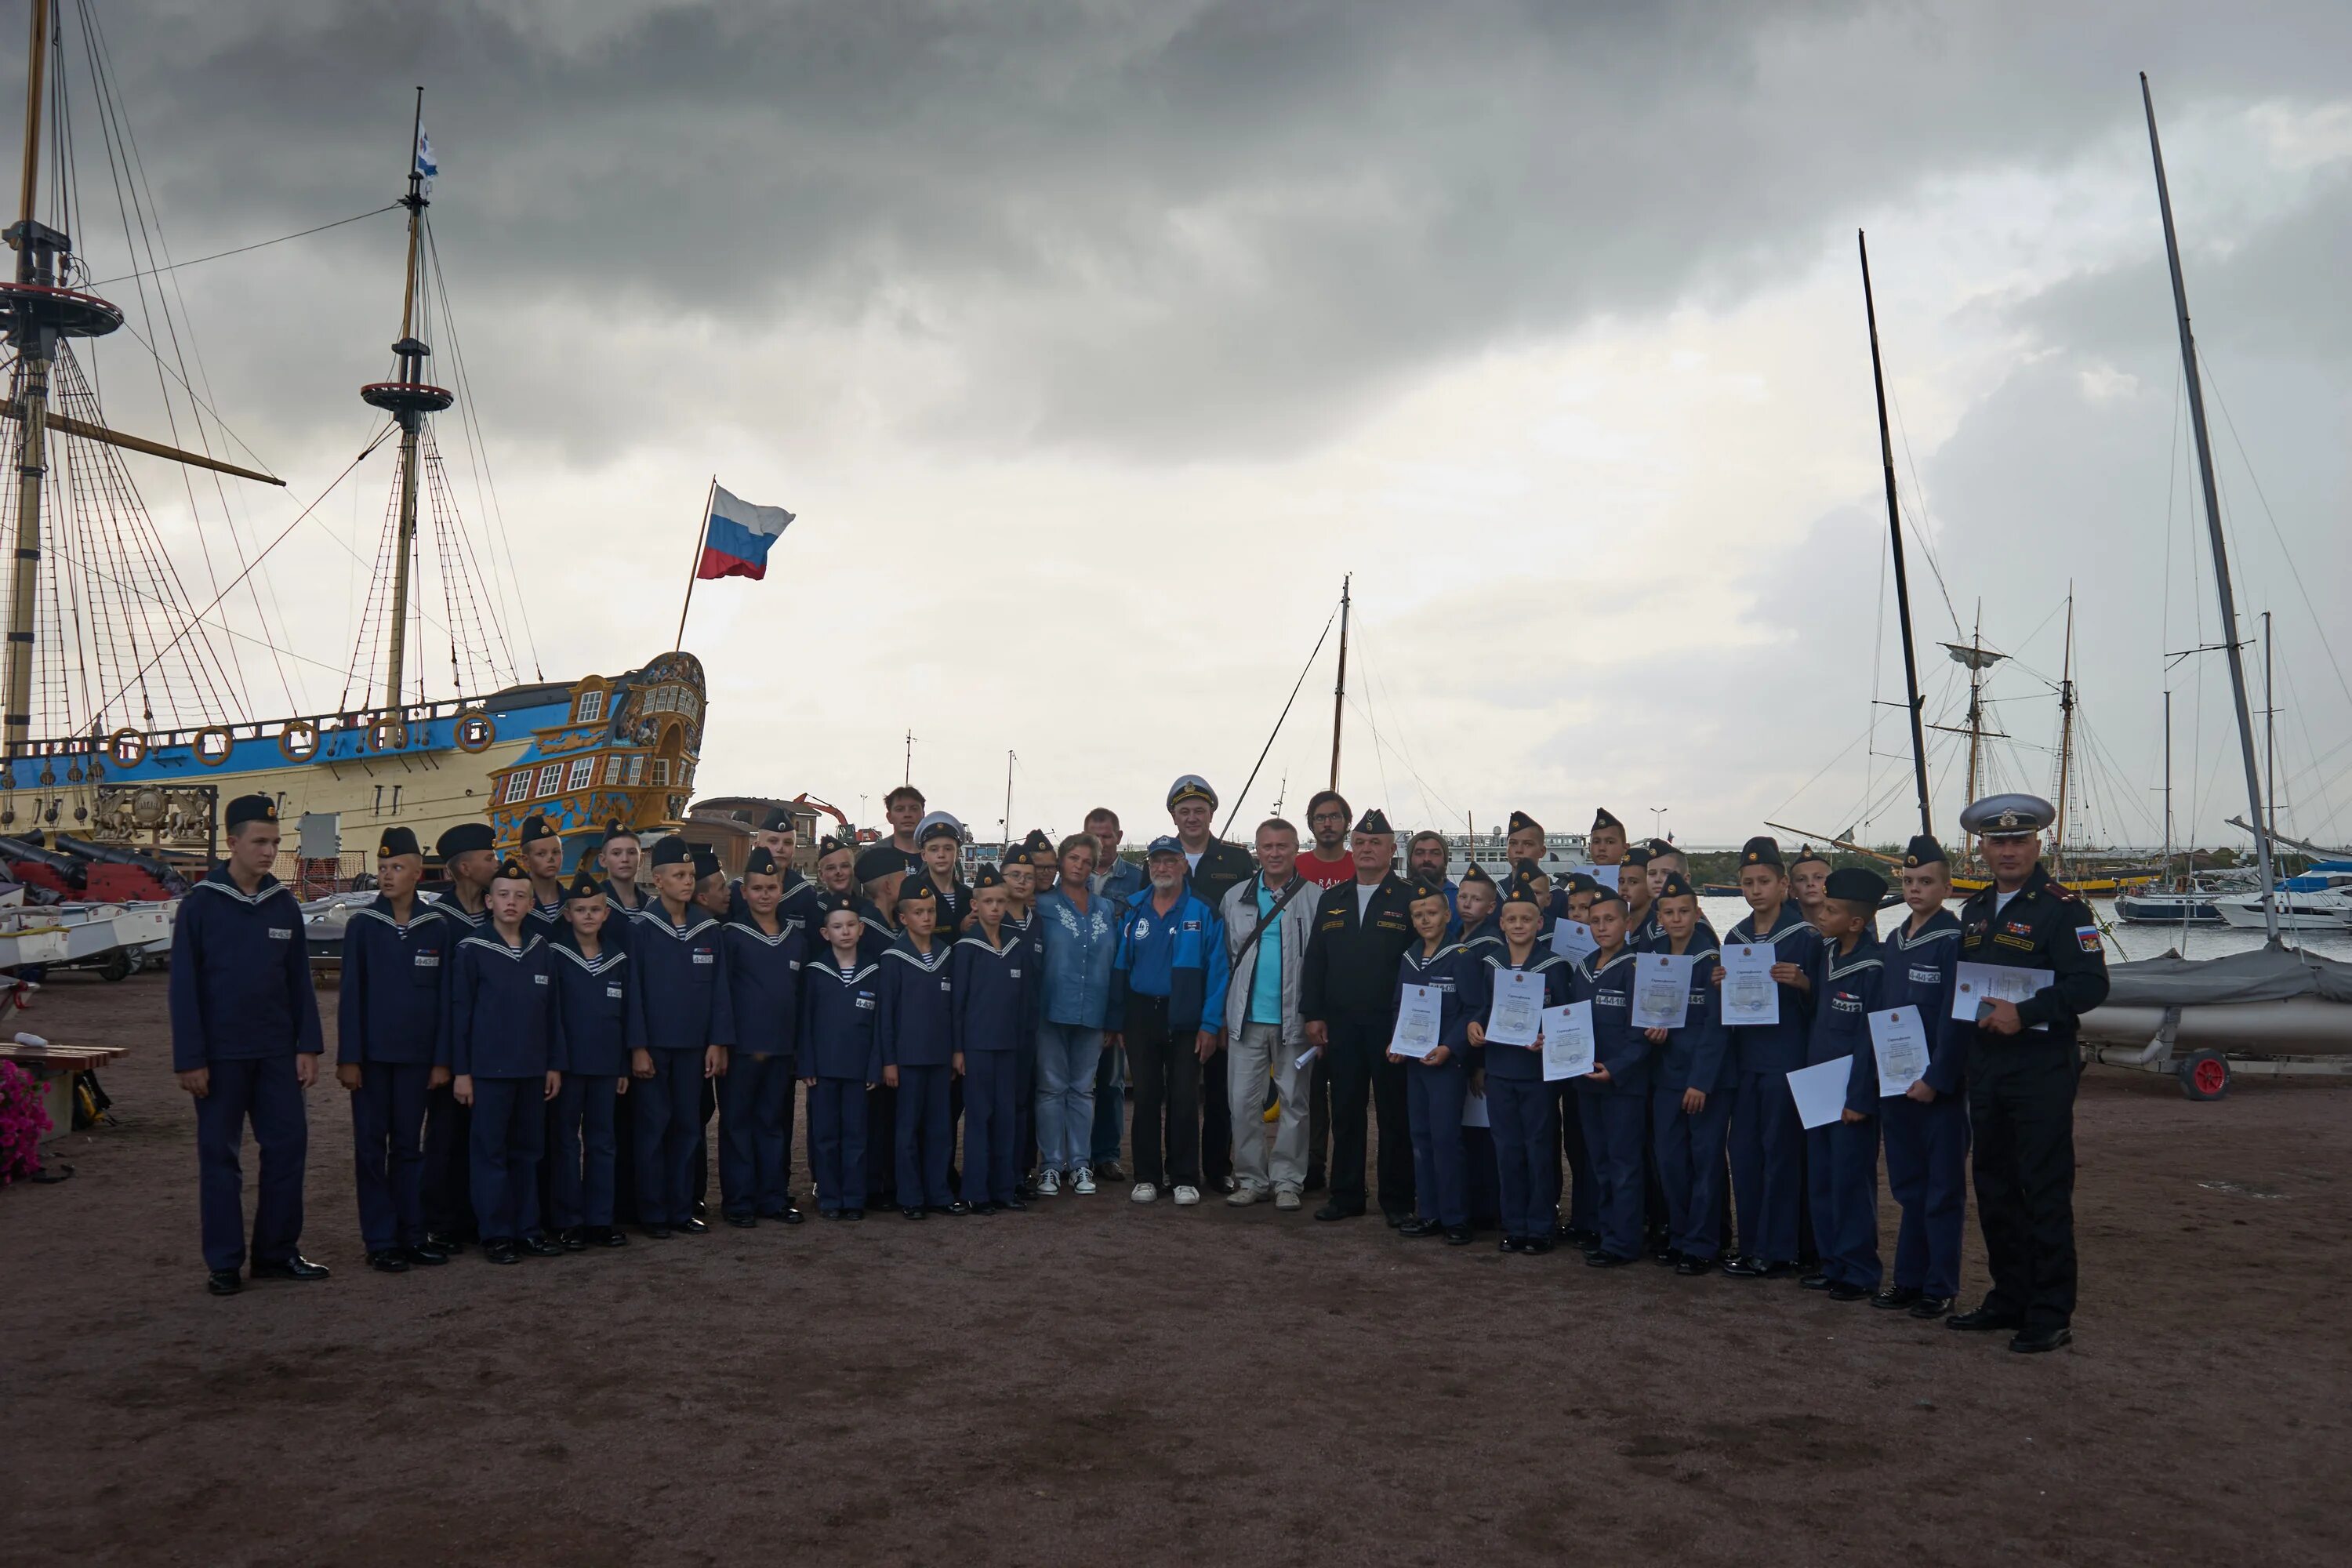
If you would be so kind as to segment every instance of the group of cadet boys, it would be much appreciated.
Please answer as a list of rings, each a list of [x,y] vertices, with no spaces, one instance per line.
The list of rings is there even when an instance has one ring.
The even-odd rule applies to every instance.
[[[1100,1043],[1128,1066],[1139,1202],[1198,1203],[1203,1171],[1237,1205],[1316,1184],[1281,1168],[1312,1084],[1328,1098],[1330,1221],[1365,1212],[1367,1113],[1378,1120],[1380,1206],[1401,1234],[1468,1244],[1475,1218],[1498,1224],[1504,1253],[1536,1257],[1570,1239],[1595,1268],[1654,1259],[1685,1276],[1798,1277],[1805,1288],[1969,1330],[2004,1330],[2023,1352],[2066,1343],[2075,1289],[2071,1208],[2074,1019],[2105,994],[2095,920],[2037,861],[2046,803],[2003,795],[1969,808],[1993,881],[1953,916],[1945,852],[1924,836],[1902,858],[1903,921],[1878,935],[1885,879],[1852,868],[1794,881],[1770,837],[1741,847],[1738,885],[1750,912],[1717,938],[1672,843],[1633,844],[1605,810],[1588,841],[1592,868],[1549,886],[1539,824],[1513,814],[1508,877],[1447,879],[1444,840],[1417,835],[1403,863],[1380,811],[1356,819],[1348,877],[1296,875],[1297,832],[1277,817],[1259,827],[1256,858],[1205,832],[1214,791],[1189,773],[1169,792],[1177,833],[1150,843],[1137,886],[1093,836],[1030,837],[965,884],[960,825],[934,812],[871,847],[825,839],[814,881],[791,866],[789,816],[765,822],[739,883],[675,834],[644,847],[617,823],[565,882],[562,837],[535,816],[503,858],[481,823],[443,834],[437,892],[409,830],[386,829],[377,857],[378,898],[352,912],[342,947],[337,1075],[352,1105],[358,1205],[369,1266],[390,1274],[442,1264],[473,1242],[494,1263],[626,1243],[625,1215],[650,1239],[702,1232],[709,1121],[717,1119],[721,1217],[735,1226],[803,1221],[790,1184],[795,1081],[804,1088],[809,1169],[823,1217],[854,1222],[878,1194],[911,1219],[1022,1210],[1065,1174],[1087,1194],[1103,1156],[1038,1159],[1048,944],[1037,900],[1060,879],[1110,930]],[[196,1101],[208,1288],[230,1295],[253,1278],[325,1279],[299,1252],[304,1107],[322,1041],[299,905],[274,879],[276,807],[256,795],[229,804],[227,858],[182,905],[171,976],[174,1068]],[[1594,1067],[1563,1083],[1546,1079],[1542,1048],[1487,1039],[1491,998],[1528,973],[1548,1007],[1589,1003]],[[1909,1004],[1928,1025],[1928,1068],[1908,1086],[1877,1081],[1869,1016]],[[1777,1023],[1725,1024],[1723,945],[1770,947]],[[1688,1002],[1675,1028],[1633,1024],[1635,961],[1645,952],[1690,956]],[[1950,991],[1959,963],[2049,970],[2052,984],[1955,1018]],[[1979,1308],[1953,1315],[1970,1154],[1992,1286]],[[1836,1060],[1850,1063],[1841,1116],[1804,1129],[1789,1075]],[[1397,1051],[1398,1000],[1407,985],[1435,998],[1434,1048]],[[250,1247],[240,1210],[238,1148],[249,1120],[262,1164]],[[1890,1279],[1878,1253],[1880,1152],[1901,1216]],[[1280,1123],[1270,1189],[1260,1113]]]

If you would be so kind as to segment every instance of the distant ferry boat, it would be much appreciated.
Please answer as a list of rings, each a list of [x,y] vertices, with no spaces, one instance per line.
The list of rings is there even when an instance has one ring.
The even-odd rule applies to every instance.
[[[1497,884],[1506,880],[1511,870],[1506,833],[1488,831],[1478,834],[1444,834],[1448,853],[1447,878],[1458,882],[1475,862]],[[1580,833],[1547,833],[1539,868],[1556,881],[1565,874],[1590,864],[1587,837]]]

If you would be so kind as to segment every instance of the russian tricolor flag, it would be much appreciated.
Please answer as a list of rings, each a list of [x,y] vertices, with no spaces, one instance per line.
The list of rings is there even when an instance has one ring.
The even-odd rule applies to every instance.
[[[768,552],[774,541],[794,520],[794,514],[783,509],[747,503],[722,488],[714,485],[704,533],[703,548],[696,574],[698,579],[715,579],[731,575],[763,579]]]

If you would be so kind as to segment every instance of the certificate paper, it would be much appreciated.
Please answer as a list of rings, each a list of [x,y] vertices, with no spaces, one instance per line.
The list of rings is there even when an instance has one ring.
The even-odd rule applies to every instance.
[[[1769,1026],[1780,1022],[1779,987],[1769,972],[1778,960],[1775,947],[1766,943],[1726,943],[1721,950],[1721,962],[1726,973],[1722,986],[1722,1022],[1727,1026]]]
[[[1423,984],[1405,984],[1401,989],[1396,1026],[1389,1049],[1393,1054],[1415,1059],[1423,1059],[1438,1046],[1440,1035],[1441,994],[1435,988]]]
[[[1811,1067],[1790,1071],[1787,1076],[1802,1126],[1809,1131],[1842,1121],[1853,1068],[1853,1058],[1843,1057]]]
[[[1487,1129],[1492,1126],[1486,1095],[1482,1093],[1470,1093],[1465,1095],[1462,1122],[1463,1127]]]
[[[1587,865],[1571,868],[1570,875],[1580,872],[1591,877],[1605,887],[1614,889],[1621,889],[1620,874],[1622,868],[1618,866]]]
[[[1640,954],[1637,963],[1631,1021],[1635,1027],[1675,1029],[1684,1026],[1686,1017],[1694,959],[1693,954]]]
[[[1534,971],[1502,969],[1495,972],[1491,1010],[1484,1032],[1487,1043],[1518,1047],[1536,1046],[1543,1013],[1544,984],[1542,974]]]
[[[2028,1000],[2038,991],[2054,984],[2053,971],[1991,965],[1962,962],[1957,966],[1951,1016],[1954,1020],[1976,1023],[1981,1003],[2003,999],[2014,1004]]]
[[[1585,1076],[1594,1069],[1595,1049],[1591,1001],[1581,1001],[1542,1010],[1544,1080],[1558,1081]]]
[[[1900,1096],[1925,1076],[1930,1058],[1926,1027],[1916,1006],[1907,1005],[1867,1015],[1882,1099]]]
[[[1552,950],[1561,956],[1574,960],[1597,952],[1600,947],[1587,924],[1562,916],[1555,922],[1551,939]]]

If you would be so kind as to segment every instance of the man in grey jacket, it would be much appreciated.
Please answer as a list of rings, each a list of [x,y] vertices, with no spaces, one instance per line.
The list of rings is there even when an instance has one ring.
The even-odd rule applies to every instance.
[[[1305,1028],[1299,1011],[1299,985],[1316,900],[1295,870],[1299,837],[1291,823],[1276,817],[1261,824],[1255,836],[1258,872],[1228,889],[1220,905],[1233,975],[1226,990],[1227,1078],[1235,1187],[1226,1201],[1242,1207],[1272,1196],[1278,1210],[1297,1211],[1306,1175],[1308,1073],[1295,1064],[1305,1048]],[[1264,1128],[1265,1089],[1271,1077],[1280,1108],[1270,1163]]]

